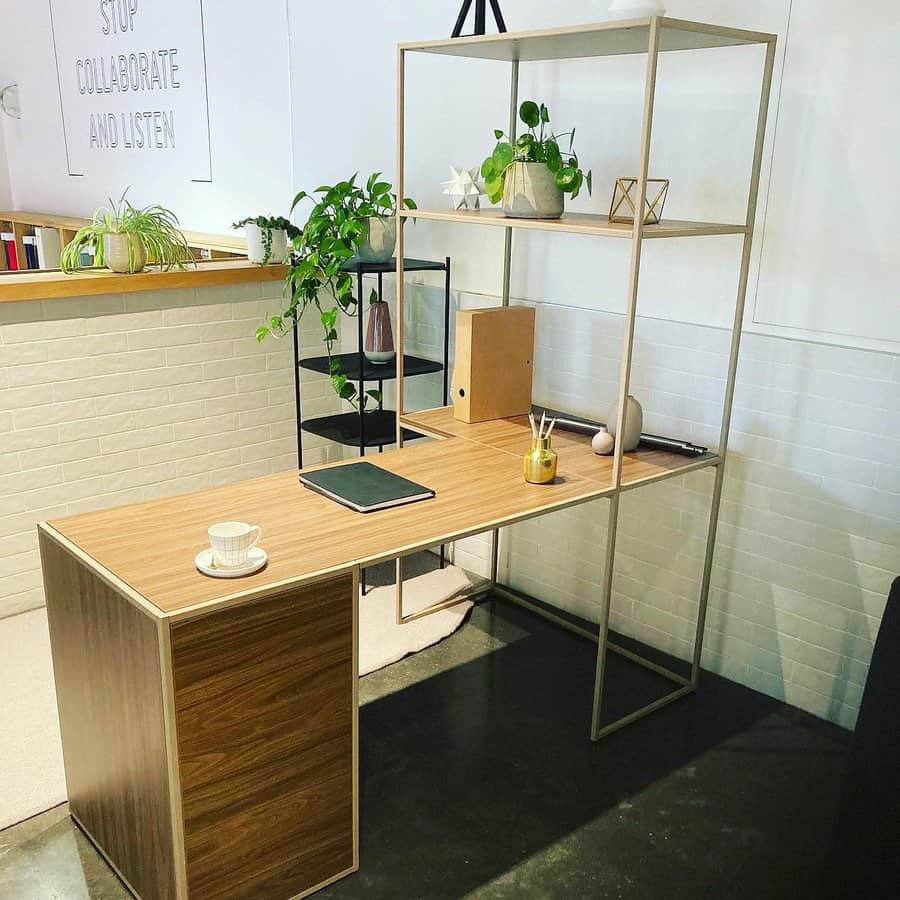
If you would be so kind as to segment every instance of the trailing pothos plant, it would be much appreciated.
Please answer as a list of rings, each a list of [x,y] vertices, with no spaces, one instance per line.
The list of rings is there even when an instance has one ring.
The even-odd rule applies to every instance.
[[[577,197],[584,184],[592,194],[592,172],[583,173],[574,150],[574,140],[575,130],[558,134],[548,127],[550,120],[548,106],[528,100],[522,103],[519,110],[519,117],[528,130],[512,142],[502,130],[498,129],[493,132],[498,141],[491,155],[482,164],[481,173],[485,180],[485,189],[492,203],[502,200],[506,175],[515,162],[543,162],[554,175],[557,188],[566,193],[570,193],[573,199]],[[560,144],[563,138],[568,138],[568,150],[562,150]]]
[[[237,230],[250,224],[255,225],[261,230],[264,254],[263,265],[267,265],[272,257],[272,231],[284,230],[291,241],[301,232],[290,220],[284,217],[264,216],[256,216],[245,218],[232,224],[232,228]]]
[[[361,393],[342,371],[334,350],[338,337],[338,324],[341,314],[352,317],[361,313],[354,293],[352,273],[343,270],[344,265],[357,255],[360,242],[366,237],[369,218],[395,216],[398,201],[389,182],[380,180],[381,172],[371,174],[364,186],[356,184],[358,173],[334,185],[322,185],[311,194],[301,190],[294,199],[291,212],[303,201],[309,199],[313,205],[306,223],[293,238],[293,246],[285,293],[290,298],[284,310],[268,318],[256,331],[257,339],[262,342],[269,336],[282,337],[295,327],[310,308],[315,309],[323,329],[323,338],[329,362],[329,373],[336,393],[360,412],[364,412],[369,399],[378,405],[382,400],[381,391],[369,390]],[[413,200],[404,197],[402,204],[411,209],[417,208]],[[370,301],[378,298],[374,290]]]

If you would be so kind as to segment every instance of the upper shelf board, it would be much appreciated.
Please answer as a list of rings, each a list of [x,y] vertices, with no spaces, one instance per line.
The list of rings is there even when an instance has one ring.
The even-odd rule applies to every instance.
[[[404,43],[399,46],[402,51],[505,61],[529,61],[573,59],[648,52],[651,17],[545,30],[529,31]],[[659,21],[661,51],[689,50],[770,43],[776,41],[776,35],[663,17]]]
[[[630,239],[633,235],[632,224],[610,223],[607,215],[576,213],[566,213],[559,219],[512,218],[504,216],[500,208],[487,208],[479,210],[437,210],[421,209],[400,211],[401,217],[461,222],[473,224],[604,236]],[[743,234],[747,232],[744,225],[671,220],[663,219],[659,224],[643,226],[643,239],[718,235]]]

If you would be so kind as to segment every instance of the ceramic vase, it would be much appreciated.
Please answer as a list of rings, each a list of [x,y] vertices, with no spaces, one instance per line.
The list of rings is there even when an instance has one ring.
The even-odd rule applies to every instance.
[[[502,209],[505,216],[517,218],[559,219],[562,215],[564,210],[564,198],[563,193],[556,184],[555,177],[544,162],[514,162],[505,173]]]
[[[122,274],[133,274],[143,270],[147,262],[146,248],[140,237],[130,234],[107,234],[103,236],[104,246],[104,263],[111,271]]]
[[[609,7],[608,15],[609,19],[633,19],[651,16],[665,16],[665,5],[657,0],[612,0]]]
[[[254,224],[246,224],[245,232],[248,248],[248,258],[250,262],[261,265],[272,264],[282,264],[288,256],[288,239],[287,232],[283,229],[264,229]],[[270,239],[270,244],[267,254],[266,245]],[[267,232],[270,238],[266,237]]]
[[[359,258],[366,262],[387,262],[394,256],[397,242],[397,217],[392,216],[388,217],[370,217],[366,219],[366,230],[359,243],[358,252]]]
[[[395,351],[389,307],[386,301],[380,300],[370,304],[364,347],[364,356],[372,363],[376,365],[382,365],[391,361],[395,356]]]
[[[627,399],[623,440],[623,452],[631,452],[638,447],[643,426],[643,414],[641,404],[630,394]],[[610,408],[607,418],[607,430],[615,439],[617,430],[618,414],[618,402]]]

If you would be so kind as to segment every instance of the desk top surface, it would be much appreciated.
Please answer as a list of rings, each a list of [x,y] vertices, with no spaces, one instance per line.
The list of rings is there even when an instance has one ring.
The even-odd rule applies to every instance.
[[[363,516],[299,485],[296,470],[208,490],[51,521],[50,526],[165,614],[182,613],[196,606],[269,595],[295,583],[333,573],[358,564],[370,565],[611,493],[611,459],[594,456],[585,437],[561,433],[553,439],[560,456],[557,482],[539,487],[523,482],[522,455],[531,443],[527,419],[500,420],[476,425],[456,424],[449,410],[436,410],[405,417],[405,421],[435,435],[453,437],[379,454],[369,461],[434,489],[436,498]],[[239,579],[210,579],[194,569],[194,556],[208,544],[206,529],[211,523],[236,519],[263,527],[261,545],[270,556],[266,569]],[[640,451],[626,456],[623,481],[636,484],[712,463],[713,458],[700,461],[657,451]]]

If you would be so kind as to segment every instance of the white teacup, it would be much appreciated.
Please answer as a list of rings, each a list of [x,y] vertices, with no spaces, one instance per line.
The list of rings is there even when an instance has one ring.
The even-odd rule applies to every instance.
[[[262,530],[259,526],[251,525],[242,522],[232,521],[215,524],[208,529],[209,540],[216,562],[223,567],[237,567],[247,564],[249,552],[261,539]],[[255,531],[257,536],[252,537]]]

